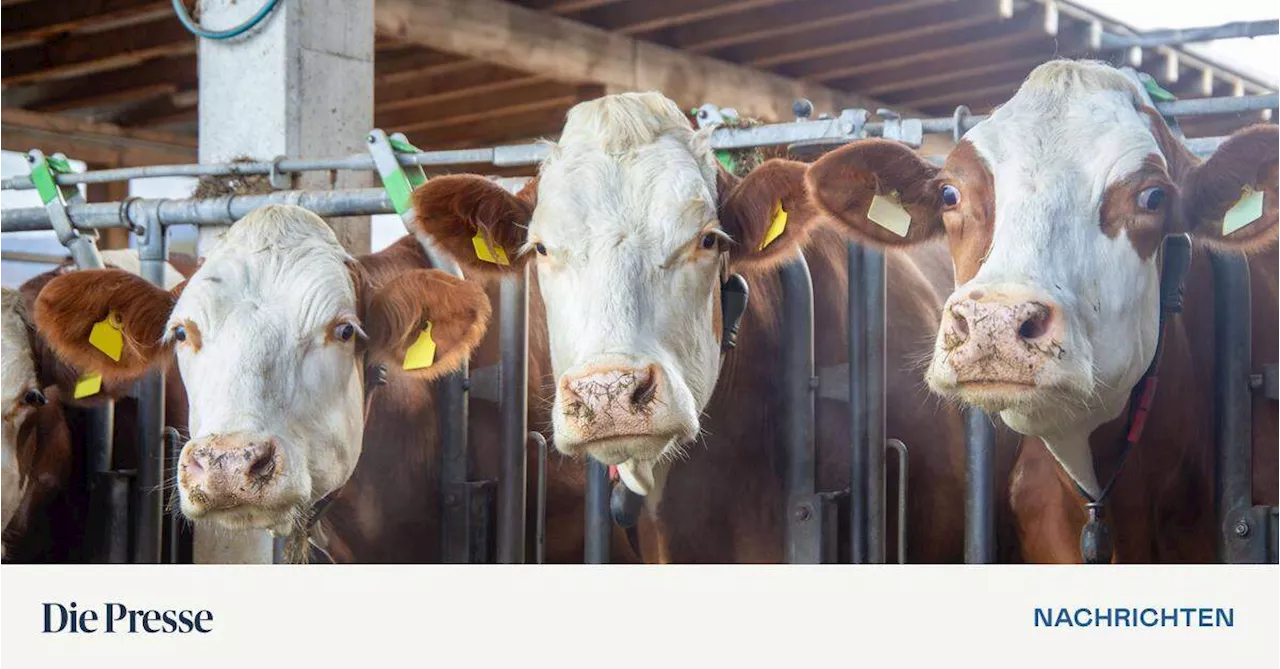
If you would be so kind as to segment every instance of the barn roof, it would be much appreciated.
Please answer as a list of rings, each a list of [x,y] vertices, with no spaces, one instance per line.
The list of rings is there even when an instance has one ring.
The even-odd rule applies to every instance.
[[[375,44],[375,125],[405,132],[417,146],[439,148],[492,145],[555,135],[568,106],[626,86],[627,53],[665,62],[657,79],[636,75],[637,85],[654,83],[682,104],[714,103],[734,107],[735,100],[697,98],[735,89],[747,70],[765,73],[765,91],[819,92],[818,105],[886,106],[916,114],[947,117],[961,103],[980,113],[1008,98],[1032,67],[1053,57],[1092,57],[1116,63],[1136,63],[1180,98],[1270,93],[1275,86],[1184,48],[1115,48],[1098,35],[1133,35],[1137,30],[1069,2],[1046,0],[515,0],[376,0],[378,34]],[[67,153],[103,165],[193,161],[198,97],[196,39],[177,22],[169,0],[67,0],[56,3],[4,0],[2,22],[3,148],[17,151],[75,138]],[[1265,117],[1255,112],[1187,121],[1183,127],[1189,136],[1217,136]],[[484,43],[484,22],[521,37],[507,45]],[[471,23],[439,27],[440,11],[464,6]],[[538,46],[554,36],[554,68]]]

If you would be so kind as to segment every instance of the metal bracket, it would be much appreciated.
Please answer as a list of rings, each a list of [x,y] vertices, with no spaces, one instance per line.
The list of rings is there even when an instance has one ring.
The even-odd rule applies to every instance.
[[[899,113],[889,109],[882,108],[877,110],[877,115],[883,119],[882,137],[885,139],[894,140],[904,143],[913,148],[919,148],[923,142],[923,126],[920,119],[903,119]]]
[[[57,175],[73,172],[64,154],[56,154],[47,158],[40,150],[32,149],[26,157],[30,167],[32,181],[47,211],[51,225],[60,243],[67,248],[79,269],[102,269],[104,265],[96,246],[97,233],[93,231],[83,234],[75,229],[67,210],[68,204],[84,204],[84,199],[77,187],[57,184]]]
[[[1274,364],[1263,365],[1263,370],[1261,374],[1255,374],[1250,376],[1250,385],[1253,390],[1269,400],[1275,401],[1280,400],[1280,367]]]
[[[1259,506],[1248,508],[1228,519],[1226,530],[1229,536],[1227,550],[1227,562],[1233,564],[1277,564],[1277,540],[1280,533],[1277,529],[1277,507]]]

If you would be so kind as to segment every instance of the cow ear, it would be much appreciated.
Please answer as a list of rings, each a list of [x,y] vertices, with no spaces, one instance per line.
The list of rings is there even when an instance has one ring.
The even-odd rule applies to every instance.
[[[751,171],[745,178],[737,179],[721,169],[719,180],[719,216],[721,228],[737,242],[729,249],[731,265],[734,269],[763,269],[795,258],[795,249],[805,244],[809,234],[819,223],[818,211],[805,193],[805,163],[773,158]]]
[[[1249,252],[1263,248],[1276,239],[1277,232],[1278,148],[1280,133],[1275,125],[1257,125],[1238,131],[1223,143],[1208,160],[1189,170],[1180,183],[1178,214],[1179,228],[1216,246]]]
[[[96,269],[70,272],[53,278],[40,291],[35,302],[33,320],[39,332],[58,357],[81,373],[101,373],[106,384],[128,383],[138,379],[155,366],[169,361],[170,345],[163,341],[166,325],[176,300],[174,295],[133,274],[117,269]]]
[[[438,270],[418,269],[401,274],[374,292],[365,314],[363,325],[369,337],[369,354],[373,361],[424,379],[433,379],[455,371],[468,359],[485,334],[491,313],[490,303],[480,284],[457,278]]]
[[[482,275],[491,276],[522,268],[528,256],[519,253],[525,240],[536,197],[536,178],[516,196],[490,180],[475,175],[450,175],[431,179],[414,191],[413,198],[416,220],[414,224],[419,231],[429,236],[461,266]]]
[[[810,168],[807,179],[809,191],[819,209],[832,219],[843,223],[848,231],[860,242],[879,247],[912,245],[944,233],[941,214],[942,203],[934,180],[939,170],[902,143],[879,139],[855,141],[822,157]]]

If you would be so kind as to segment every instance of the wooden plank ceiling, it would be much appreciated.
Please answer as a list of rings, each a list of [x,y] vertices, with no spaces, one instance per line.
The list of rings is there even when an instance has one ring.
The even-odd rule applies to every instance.
[[[1088,51],[1089,23],[1064,11],[1051,13],[1040,3],[1011,2],[1012,16],[1004,16],[998,0],[517,0],[516,4],[642,40],[866,96],[934,116],[947,116],[961,103],[980,113],[1007,99],[1034,65],[1056,56],[1093,57],[1121,64],[1127,53]],[[0,22],[3,68],[0,77],[4,106],[189,140],[196,134],[197,100],[196,40],[174,18],[169,0],[4,0]],[[404,131],[419,147],[448,148],[491,145],[554,136],[569,106],[602,94],[601,86],[551,81],[537,75],[380,38],[376,42],[375,122],[379,128]],[[1143,67],[1181,98],[1263,92],[1263,85],[1215,65],[1206,76],[1204,62],[1183,55],[1170,67],[1168,49],[1143,51]],[[1185,123],[1190,136],[1218,135],[1262,118],[1259,113]]]

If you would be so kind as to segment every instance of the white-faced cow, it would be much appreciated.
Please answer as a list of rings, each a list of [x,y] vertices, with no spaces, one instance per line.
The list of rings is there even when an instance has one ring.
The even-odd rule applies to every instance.
[[[1034,70],[1013,98],[966,134],[940,170],[891,141],[862,140],[828,155],[812,166],[809,179],[815,202],[869,243],[898,247],[945,236],[954,262],[956,288],[945,305],[927,380],[935,392],[997,413],[1025,439],[1009,490],[1026,559],[1039,562],[1078,561],[1086,501],[1097,498],[1123,462],[1131,392],[1153,360],[1158,336],[1161,240],[1168,234],[1189,233],[1195,239],[1182,315],[1170,318],[1157,374],[1160,381],[1141,441],[1131,452],[1108,502],[1117,561],[1213,561],[1216,532],[1213,497],[1213,395],[1214,312],[1210,253],[1248,252],[1252,281],[1254,366],[1276,362],[1277,322],[1276,256],[1277,132],[1274,125],[1240,130],[1203,163],[1191,155],[1125,76],[1109,65],[1057,60]],[[1259,398],[1254,408],[1254,502],[1276,505],[1276,410]],[[905,237],[871,222],[868,212],[874,198],[897,198],[911,216]],[[1258,207],[1246,226],[1224,232],[1224,216],[1245,197]]]
[[[267,206],[235,223],[185,284],[167,292],[125,272],[111,269],[74,272],[54,279],[39,293],[34,320],[57,354],[79,369],[100,371],[108,381],[132,380],[175,356],[190,402],[190,438],[181,451],[177,481],[183,515],[231,529],[261,528],[288,535],[314,502],[346,483],[360,456],[364,425],[366,363],[401,368],[408,348],[418,342],[429,322],[435,351],[428,364],[403,373],[427,380],[449,372],[466,359],[485,331],[490,305],[479,287],[433,270],[411,268],[380,284],[369,284],[359,262],[344,251],[329,227],[315,215],[297,207]],[[117,362],[89,343],[93,327],[114,313],[125,344]]]
[[[535,181],[517,197],[476,176],[438,177],[415,191],[415,207],[424,230],[472,272],[499,271],[536,263],[535,310],[545,306],[554,384],[551,399],[555,447],[566,455],[589,456],[618,467],[627,486],[644,495],[658,519],[658,533],[643,537],[646,558],[677,562],[779,561],[782,557],[785,457],[781,450],[780,286],[774,268],[793,259],[803,244],[814,282],[818,366],[845,361],[846,243],[836,232],[824,229],[805,193],[803,163],[770,160],[741,180],[721,170],[710,147],[710,131],[695,132],[674,103],[655,93],[612,95],[575,106]],[[910,259],[901,256],[889,265],[889,433],[907,440],[913,449],[910,556],[917,561],[956,560],[961,553],[961,445],[958,414],[927,399],[908,362],[935,328],[940,302]],[[818,488],[835,491],[848,485],[848,410],[841,402],[820,401]],[[721,363],[720,284],[726,269],[744,275],[752,293],[737,346]],[[500,249],[510,264],[490,263]]]

